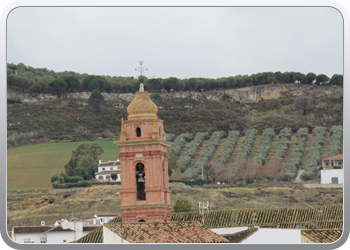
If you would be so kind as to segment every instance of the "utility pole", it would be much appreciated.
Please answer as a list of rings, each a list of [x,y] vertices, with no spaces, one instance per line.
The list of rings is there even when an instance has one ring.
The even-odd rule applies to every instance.
[[[203,162],[202,164],[202,179],[204,182],[204,175],[203,166]]]
[[[253,227],[255,227],[255,223],[256,217],[255,218],[256,214],[254,211],[252,220],[253,222]]]
[[[204,225],[205,222],[204,217],[204,209],[206,209],[209,214],[209,201],[207,201],[207,205],[205,206],[203,201],[203,203],[199,202],[199,213],[202,214],[202,224]]]

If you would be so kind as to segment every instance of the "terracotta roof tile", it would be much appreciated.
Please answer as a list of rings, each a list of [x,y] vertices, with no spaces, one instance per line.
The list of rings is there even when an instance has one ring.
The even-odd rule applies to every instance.
[[[312,242],[317,243],[332,243],[336,241],[340,238],[342,234],[342,230],[302,230],[301,233],[302,236],[306,238]]]
[[[68,229],[64,229],[61,227],[54,227],[46,231],[49,232],[67,232],[72,231],[73,233],[74,230],[67,228]]]
[[[331,157],[322,158],[322,160],[343,160],[343,155],[339,154],[338,155],[330,156]]]
[[[13,226],[14,232],[15,233],[19,233],[17,234],[24,233],[38,233],[45,232],[53,228],[52,226],[15,226],[14,228]]]
[[[99,225],[97,226],[83,226],[83,231],[92,231],[98,228],[99,227],[101,226]]]
[[[121,173],[121,171],[119,170],[111,170],[107,171],[102,171],[95,173],[95,175],[102,174],[110,174],[117,173]]]
[[[244,240],[251,236],[258,231],[258,228],[250,228],[246,230],[245,230],[232,234],[225,234],[220,236],[222,236],[228,240],[229,240],[230,243],[240,243]]]
[[[122,236],[127,241],[131,243],[228,243],[228,240],[207,228],[200,223],[195,221],[188,221],[184,222],[175,222],[159,223],[155,222],[145,223],[123,223],[123,230],[120,223],[110,223],[112,222],[103,225],[115,233]]]

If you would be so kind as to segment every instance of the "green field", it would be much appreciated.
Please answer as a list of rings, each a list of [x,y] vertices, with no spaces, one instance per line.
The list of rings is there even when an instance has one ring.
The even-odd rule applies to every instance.
[[[111,141],[91,141],[89,142],[50,143],[40,144],[19,147],[8,149],[7,154],[7,190],[26,190],[47,189],[51,189],[51,176],[58,174],[64,171],[64,166],[69,160],[73,151],[81,144],[90,144],[97,143],[102,146],[105,152],[101,156],[101,161],[116,160],[119,154],[119,148]]]

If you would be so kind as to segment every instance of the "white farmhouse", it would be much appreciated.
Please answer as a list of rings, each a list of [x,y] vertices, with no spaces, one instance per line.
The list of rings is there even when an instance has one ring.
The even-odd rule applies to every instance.
[[[95,224],[80,220],[76,218],[72,218],[71,220],[62,219],[61,221],[56,221],[56,223],[52,226],[45,225],[45,221],[42,221],[40,226],[14,226],[12,229],[12,240],[18,243],[65,243],[77,240],[86,235],[100,226],[102,225],[98,219]]]
[[[121,180],[121,171],[120,160],[118,159],[115,161],[101,162],[101,160],[100,159],[98,167],[98,171],[99,172],[95,173],[95,178],[100,181],[103,182],[107,182],[111,181],[120,182]],[[117,176],[116,180],[112,180],[111,175],[112,174],[117,174]]]
[[[334,167],[343,166],[343,155],[341,154],[337,154],[339,155],[336,155],[328,157],[322,159],[322,167],[330,167],[330,166]]]

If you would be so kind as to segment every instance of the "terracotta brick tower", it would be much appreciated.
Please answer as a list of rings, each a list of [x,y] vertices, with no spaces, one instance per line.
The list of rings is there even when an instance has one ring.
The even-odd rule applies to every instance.
[[[157,114],[157,107],[150,98],[147,92],[144,92],[142,81],[140,85],[140,90],[127,108],[128,116],[128,120],[122,122],[120,136],[120,140],[114,143],[121,148],[119,156],[121,164],[121,214],[123,222],[165,222],[170,221],[170,195],[168,179],[168,155],[167,150],[171,143],[166,140],[162,120],[158,119]]]

